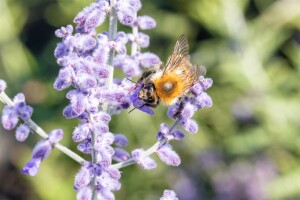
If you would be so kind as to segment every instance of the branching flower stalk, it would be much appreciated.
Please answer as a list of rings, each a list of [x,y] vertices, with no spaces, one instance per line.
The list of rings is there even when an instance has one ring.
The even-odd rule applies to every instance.
[[[82,164],[86,161],[83,158],[63,145],[59,143],[56,143],[54,146],[59,150],[80,164]],[[30,129],[36,133],[41,137],[45,139],[47,139],[49,136],[46,132],[31,119],[27,119],[26,123],[30,128]],[[0,101],[9,106],[15,106],[14,102],[8,97],[4,91],[0,92]]]
[[[109,126],[112,115],[117,115],[132,104],[138,109],[149,114],[155,114],[149,107],[136,107],[135,103],[139,101],[138,94],[141,87],[128,80],[133,77],[140,76],[143,70],[161,63],[159,57],[149,52],[142,52],[142,49],[147,48],[150,42],[150,37],[138,30],[146,30],[155,28],[156,24],[155,20],[148,16],[138,16],[137,12],[142,8],[140,0],[98,0],[80,11],[73,21],[77,24],[74,34],[72,25],[63,26],[55,32],[56,36],[62,40],[57,46],[54,53],[58,63],[61,67],[54,83],[54,88],[59,91],[70,88],[66,96],[70,101],[63,111],[63,115],[68,119],[74,118],[78,119],[78,125],[72,133],[72,139],[78,143],[77,149],[84,154],[88,154],[92,157],[90,161],[84,159],[57,142],[62,138],[64,132],[60,129],[56,129],[47,134],[31,120],[32,108],[25,103],[25,98],[23,94],[19,94],[11,101],[4,92],[7,84],[0,79],[0,98],[6,105],[3,110],[1,121],[4,128],[8,130],[16,129],[16,139],[23,142],[28,136],[31,130],[36,132],[44,139],[35,146],[32,153],[32,158],[24,167],[22,172],[33,176],[37,174],[41,162],[50,154],[51,150],[55,147],[82,165],[75,177],[74,188],[77,192],[77,200],[84,200],[89,199],[98,200],[102,199],[109,200],[115,200],[114,191],[121,189],[120,179],[121,175],[119,169],[136,163],[147,170],[153,169],[158,165],[150,156],[155,153],[166,165],[177,166],[181,163],[179,155],[172,148],[170,141],[183,139],[185,134],[176,127],[179,126],[193,134],[198,132],[198,125],[192,118],[195,112],[200,109],[212,106],[212,101],[209,95],[205,92],[212,84],[212,79],[200,76],[198,82],[189,90],[190,94],[183,99],[184,107],[180,108],[180,102],[168,108],[168,117],[172,118],[178,110],[183,109],[171,127],[164,123],[160,124],[160,129],[156,136],[158,141],[147,150],[135,149],[130,153],[123,148],[129,144],[125,135],[110,133]],[[108,32],[97,33],[96,28],[103,23],[108,15],[109,27]],[[166,190],[160,200],[170,199],[177,200],[176,194],[170,190]],[[118,22],[122,25],[132,27],[132,33],[118,32],[117,26]],[[121,70],[124,74],[124,78],[120,79],[114,78],[114,70]],[[132,52],[128,56],[126,45],[130,45]],[[17,126],[20,118],[25,122]]]

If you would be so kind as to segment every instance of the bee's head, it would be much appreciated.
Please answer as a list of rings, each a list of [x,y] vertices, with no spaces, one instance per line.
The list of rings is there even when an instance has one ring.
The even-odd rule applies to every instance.
[[[157,101],[157,94],[156,96],[154,85],[151,83],[150,83],[143,85],[143,86],[139,92],[138,98],[142,100],[147,103],[153,103]]]

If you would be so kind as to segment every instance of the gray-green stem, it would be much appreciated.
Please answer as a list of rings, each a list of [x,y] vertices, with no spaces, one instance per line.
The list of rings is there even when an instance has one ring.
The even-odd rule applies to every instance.
[[[110,0],[110,6],[111,8],[109,16],[109,42],[114,41],[115,38],[117,33],[117,17],[115,7],[115,0]],[[114,71],[114,63],[113,61],[115,52],[114,48],[109,51],[109,56],[107,61],[107,65],[109,72],[108,78],[107,78],[106,83],[106,87],[109,91],[113,83]],[[102,110],[110,114],[111,114],[111,110],[109,102],[105,102],[102,106]],[[93,194],[92,199],[94,200],[98,200],[97,197],[96,192],[97,194],[96,185],[96,181],[95,176],[92,181],[94,185],[93,190]],[[93,147],[92,157],[92,161],[94,164],[99,162],[97,158],[96,152],[94,148]],[[96,133],[92,133],[92,143],[95,147],[95,143]]]

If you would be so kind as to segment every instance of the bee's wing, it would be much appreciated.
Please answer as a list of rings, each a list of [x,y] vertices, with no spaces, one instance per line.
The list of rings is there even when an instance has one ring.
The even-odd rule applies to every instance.
[[[194,65],[194,67],[196,74],[197,77],[202,76],[204,76],[206,73],[206,68],[202,65],[198,66],[200,65]]]
[[[186,35],[182,35],[178,40],[176,43],[172,53],[168,59],[165,67],[164,72],[171,72],[179,67],[186,66],[184,67],[188,67],[192,66],[190,62],[189,49],[188,41]]]
[[[177,42],[176,42],[175,46],[173,50],[173,54],[175,54],[185,56],[189,56],[189,49],[188,40],[186,35],[181,35]]]

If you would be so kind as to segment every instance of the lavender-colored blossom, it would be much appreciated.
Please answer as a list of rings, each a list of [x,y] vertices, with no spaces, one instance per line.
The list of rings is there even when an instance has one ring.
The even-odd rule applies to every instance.
[[[70,119],[78,116],[73,110],[71,106],[72,105],[68,105],[68,106],[64,108],[63,113],[64,116],[68,119]]]
[[[161,62],[158,56],[152,53],[146,52],[147,53],[142,53],[138,54],[137,58],[140,62],[140,65],[147,68],[150,67],[154,66],[155,65],[160,63]]]
[[[6,89],[7,85],[5,81],[1,79],[0,80],[0,93],[1,93]]]
[[[23,168],[22,170],[22,174],[29,174],[31,176],[35,176],[37,174],[39,167],[41,163],[41,159],[39,158],[35,159],[33,159],[28,162]]]
[[[48,140],[43,140],[41,141],[35,145],[34,149],[32,151],[32,158],[35,159],[41,159],[41,161],[48,157],[50,155],[51,151],[53,148],[53,144]]]
[[[188,120],[181,120],[180,123],[186,131],[190,132],[190,133],[194,134],[198,132],[198,124],[196,123],[197,122],[191,119],[186,119]]]
[[[109,190],[104,188],[102,188],[98,190],[96,195],[96,199],[100,199],[111,200],[115,200],[115,197],[113,193]]]
[[[200,94],[201,95],[196,96],[195,100],[195,104],[198,108],[198,109],[202,108],[206,108],[211,107],[213,103],[211,97],[206,93],[204,92]]]
[[[19,103],[15,105],[18,112],[19,116],[22,120],[26,121],[31,118],[31,116],[33,112],[33,111],[32,107],[28,106],[25,102],[23,103]]]
[[[1,122],[5,130],[11,130],[15,128],[19,120],[18,115],[18,114],[15,108],[7,105],[3,108],[2,113]]]
[[[23,168],[22,173],[24,174],[28,174],[31,176],[35,176],[37,173],[40,165],[43,160],[49,156],[51,152],[54,147],[54,144],[59,141],[62,137],[62,130],[58,129],[57,130],[53,130],[50,134],[51,141],[50,139],[43,140],[38,143],[37,143],[32,152],[32,158]]]
[[[181,161],[181,160],[177,153],[173,150],[171,145],[169,144],[164,144],[166,145],[162,145],[156,152],[159,157],[162,161],[168,165],[175,166],[176,166],[180,165]]]
[[[115,38],[115,40],[110,42],[109,44],[110,48],[116,50],[117,53],[121,54],[125,54],[126,52],[126,46],[125,46],[128,40],[127,35],[123,32],[118,32]]]
[[[68,25],[65,27],[60,27],[62,28],[55,31],[55,35],[60,38],[62,38],[72,35],[73,30],[73,26],[72,25]]]
[[[135,42],[142,48],[147,48],[149,46],[150,42],[150,37],[146,34],[139,32],[135,39]]]
[[[157,135],[157,139],[159,140],[163,140],[164,139],[168,140],[168,136],[170,135],[170,129],[168,125],[164,123],[163,122],[160,126],[160,130]]]
[[[53,144],[57,143],[58,142],[62,139],[63,135],[64,134],[62,129],[56,129],[52,130],[49,134],[49,141]]]
[[[92,199],[92,195],[93,195],[91,187],[87,186],[85,187],[83,187],[78,190],[76,197],[77,200],[88,200]]]
[[[173,137],[173,139],[178,140],[182,140],[185,136],[185,135],[181,130],[177,129],[173,131],[172,130],[171,134]]]
[[[180,140],[184,138],[184,133],[181,131],[177,129],[170,132],[170,130],[169,126],[164,123],[163,122],[160,126],[160,130],[157,134],[156,138],[160,141],[164,140],[169,141],[173,139],[178,140]]]
[[[128,140],[125,135],[121,134],[115,134],[114,137],[114,144],[120,147],[123,147],[128,145]]]
[[[176,193],[172,190],[165,190],[162,197],[161,196],[160,200],[179,200],[177,197]]]
[[[114,152],[115,152],[113,156],[113,160],[114,160],[118,162],[122,162],[128,160],[130,158],[130,154],[128,152],[121,148],[114,148]]]
[[[17,127],[16,132],[16,139],[20,142],[22,142],[26,140],[29,135],[30,131],[30,129],[28,125],[24,124],[21,124]]]
[[[101,186],[99,187],[104,188],[110,191],[115,191],[120,189],[121,185],[119,181],[120,176],[118,177],[112,177],[108,172],[104,171],[103,171],[100,176],[97,176],[96,178],[97,186]]]
[[[82,123],[74,129],[73,133],[72,138],[75,142],[79,142],[83,141],[83,140],[88,138],[89,135],[90,137],[91,132],[89,126],[90,125],[86,123]]]
[[[148,29],[152,29],[156,27],[156,23],[154,19],[148,16],[140,16],[138,17],[137,18],[137,23],[140,29],[144,30]]]
[[[109,146],[114,142],[114,135],[112,133],[108,132],[107,132],[103,134],[97,134],[95,138],[94,147],[95,150],[97,151],[101,151],[104,147]]]
[[[83,165],[77,174],[76,174],[74,182],[74,187],[77,191],[78,190],[85,187],[90,183],[92,179],[92,175],[90,173],[90,166],[86,165]]]
[[[189,102],[187,102],[184,106],[184,107],[181,112],[181,115],[183,119],[188,119],[192,117],[197,109],[195,105],[194,105]]]
[[[141,72],[141,70],[139,66],[139,62],[131,56],[123,55],[119,55],[114,58],[115,63],[115,66],[122,69],[126,76],[127,77],[131,77],[139,75]]]
[[[137,164],[141,165],[144,169],[148,170],[156,168],[157,166],[156,162],[151,158],[150,157],[145,155],[145,151],[142,149],[137,149],[132,152],[132,157],[135,161]]]
[[[92,151],[93,147],[90,139],[86,139],[82,141],[81,142],[77,147],[78,150],[86,154],[90,154]]]
[[[82,11],[75,17],[74,22],[78,24],[76,28],[77,31],[83,33],[88,33],[90,32],[98,26],[102,24],[104,22],[108,9],[109,6],[107,1],[98,1],[100,2],[93,3]]]
[[[128,3],[127,3],[128,1],[123,2],[119,1],[116,5],[117,16],[120,23],[126,26],[132,26],[136,17],[136,12],[135,8]]]

